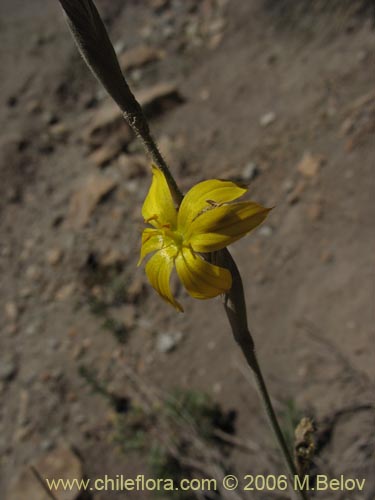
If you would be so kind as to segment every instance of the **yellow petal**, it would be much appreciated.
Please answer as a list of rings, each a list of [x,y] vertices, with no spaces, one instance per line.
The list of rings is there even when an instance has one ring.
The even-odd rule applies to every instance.
[[[142,241],[141,252],[139,260],[137,265],[139,266],[143,260],[145,256],[152,252],[160,250],[163,246],[164,242],[162,236],[158,230],[149,228],[146,228],[142,234]]]
[[[232,284],[232,278],[231,274],[228,270],[209,263],[199,256],[194,254],[189,248],[184,247],[182,251],[178,255],[175,262],[178,275],[183,284],[191,296],[198,299],[205,299],[212,298],[229,290]]]
[[[169,225],[172,229],[176,227],[177,213],[169,187],[163,173],[157,167],[153,165],[152,168],[153,177],[150,189],[147,195],[142,208],[142,215],[144,219],[156,228],[158,228],[164,225]]]
[[[194,220],[190,226],[189,233],[185,236],[186,240],[190,244],[194,251],[205,253],[219,250],[225,247],[239,239],[255,228],[264,221],[270,209],[252,202],[240,202],[221,206],[203,213]]]
[[[206,209],[212,209],[213,204],[208,202],[213,202],[217,204],[226,203],[234,200],[242,196],[247,192],[247,188],[245,186],[229,181],[213,179],[201,182],[192,187],[184,197],[178,212],[178,227],[183,232],[188,229],[190,224],[199,213]]]
[[[182,312],[183,310],[182,306],[175,300],[171,292],[170,285],[170,277],[174,264],[177,251],[176,247],[170,246],[159,251],[152,256],[148,262],[145,269],[148,278],[151,284],[154,288],[161,296],[165,300],[178,310]]]

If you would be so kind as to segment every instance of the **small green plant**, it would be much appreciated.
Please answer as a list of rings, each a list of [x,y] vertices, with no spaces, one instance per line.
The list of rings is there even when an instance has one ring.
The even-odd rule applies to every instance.
[[[148,460],[149,467],[155,477],[163,479],[173,479],[175,484],[179,484],[182,479],[190,478],[191,476],[190,472],[182,467],[178,460],[177,460],[164,448],[157,444],[154,444],[151,448],[149,453]],[[169,498],[176,500],[189,500],[191,497],[191,492],[185,492],[180,490],[169,491]],[[160,493],[162,492],[156,492],[156,494]]]
[[[282,427],[286,442],[291,453],[294,453],[295,437],[295,430],[300,421],[302,417],[302,414],[298,408],[294,399],[288,399],[285,403],[283,410],[281,414]]]
[[[119,343],[126,343],[126,342],[128,338],[128,333],[129,333],[127,329],[122,322],[119,321],[111,317],[107,316],[102,324],[102,328],[111,332],[115,337]]]

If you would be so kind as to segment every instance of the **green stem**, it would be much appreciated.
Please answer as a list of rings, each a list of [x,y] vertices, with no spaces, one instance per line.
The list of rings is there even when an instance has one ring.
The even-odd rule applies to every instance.
[[[124,117],[130,125],[137,136],[142,142],[145,148],[158,168],[162,171],[167,181],[177,207],[180,205],[183,198],[183,194],[178,187],[176,182],[167,164],[161,154],[153,138],[149,128],[148,123],[144,115],[140,106],[139,105],[139,110],[134,113],[123,112]]]
[[[294,479],[299,475],[285,440],[276,416],[261,370],[256,355],[254,342],[248,327],[245,299],[241,276],[235,262],[227,249],[224,249],[211,256],[212,260],[218,264],[227,267],[230,271],[232,275],[232,288],[225,296],[224,304],[225,310],[229,320],[234,338],[245,357],[249,366],[254,374],[260,396],[264,406],[270,424],[283,455],[290,474],[291,485],[294,485]],[[308,500],[307,492],[301,490],[297,490],[299,497],[303,500]]]

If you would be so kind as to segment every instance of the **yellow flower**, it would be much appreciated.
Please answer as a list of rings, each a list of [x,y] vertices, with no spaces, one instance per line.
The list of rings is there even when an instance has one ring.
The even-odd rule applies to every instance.
[[[176,210],[170,190],[164,175],[157,167],[152,166],[153,178],[151,186],[142,208],[144,220],[153,227],[144,230],[142,236],[142,245],[139,265],[147,254],[155,252],[146,265],[146,274],[151,284],[161,296],[178,310],[183,311],[182,307],[172,295],[170,287],[170,277],[174,266],[181,281],[190,295],[199,299],[208,299],[228,291],[233,283],[229,270],[209,263],[201,255],[220,250],[242,237],[261,223],[267,216],[269,209],[250,201],[231,203],[246,193],[247,188],[239,184],[223,180],[207,180],[194,185],[184,197],[178,211]]]

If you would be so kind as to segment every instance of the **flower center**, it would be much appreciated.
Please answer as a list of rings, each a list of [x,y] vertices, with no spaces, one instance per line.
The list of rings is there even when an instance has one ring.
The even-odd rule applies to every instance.
[[[171,239],[178,249],[179,250],[181,250],[183,246],[183,236],[179,231],[170,229],[170,226],[163,226],[161,229],[163,236],[164,240]]]

